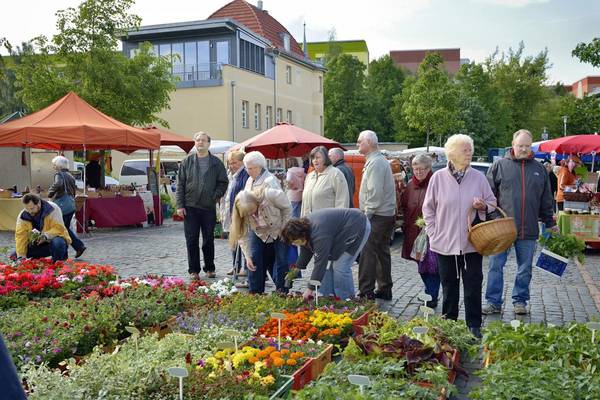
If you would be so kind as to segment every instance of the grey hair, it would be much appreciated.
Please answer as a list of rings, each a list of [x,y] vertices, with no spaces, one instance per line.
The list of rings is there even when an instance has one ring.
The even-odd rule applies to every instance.
[[[198,131],[200,132],[195,133],[193,137],[194,141],[195,141],[201,136],[206,136],[207,138],[209,143],[211,143],[211,137],[206,133],[202,131]]]
[[[333,154],[341,159],[345,158],[344,157],[344,153],[343,150],[337,147],[335,147],[330,149],[329,148],[329,152],[330,158]]]
[[[361,138],[361,137],[370,141],[373,146],[378,146],[378,138],[375,132],[371,130],[365,130],[361,132],[360,131],[359,138]]]
[[[257,151],[251,151],[244,156],[243,162],[245,167],[247,167],[250,165],[263,167],[261,168],[266,169],[267,165],[267,163],[266,159],[263,154]]]
[[[446,142],[444,146],[446,156],[448,160],[452,161],[455,158],[451,155],[455,154],[459,146],[463,144],[469,144],[473,152],[474,150],[474,144],[473,140],[470,136],[463,134],[456,134],[449,137]]]
[[[51,164],[58,167],[61,169],[69,169],[69,161],[66,157],[62,156],[59,155],[59,156],[54,157],[51,162],[53,163]]]
[[[531,132],[525,129],[518,129],[513,135],[513,142],[519,135],[524,134],[528,135],[531,140],[533,141],[533,136]]]
[[[422,165],[430,170],[432,166],[432,159],[428,154],[424,153],[419,153],[421,154],[418,154],[413,158],[412,163],[413,165],[416,164]]]

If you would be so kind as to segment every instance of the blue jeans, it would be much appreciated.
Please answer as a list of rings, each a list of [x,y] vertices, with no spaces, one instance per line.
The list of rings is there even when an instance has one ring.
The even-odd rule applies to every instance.
[[[291,202],[292,208],[292,217],[294,218],[298,218],[300,217],[302,202],[300,201],[293,201]]]
[[[530,298],[529,287],[532,275],[532,263],[536,248],[536,240],[523,240],[517,239],[514,244],[517,261],[517,271],[514,286],[512,292],[513,305],[518,303],[526,305]],[[500,308],[503,302],[502,296],[504,283],[503,274],[503,270],[507,260],[510,249],[489,258],[489,267],[486,292],[486,302]]]
[[[368,240],[371,230],[370,222],[367,220],[363,237],[357,251],[352,254],[345,252],[336,260],[332,261],[330,265],[326,271],[319,288],[319,294],[326,296],[336,296],[342,299],[349,299],[355,297],[355,292],[352,273],[352,265]]]
[[[439,273],[432,274],[428,273],[420,273],[423,282],[425,287],[425,293],[432,296],[432,301],[438,301],[439,292],[440,284],[440,280]]]
[[[265,282],[268,272],[276,286],[276,290],[280,292],[287,292],[285,285],[285,276],[289,270],[288,261],[288,245],[278,239],[272,242],[268,243],[263,242],[252,230],[249,234],[251,257],[256,270],[248,272],[249,293],[264,293],[265,289]]]
[[[65,226],[72,241],[71,246],[77,251],[78,251],[84,248],[86,246],[84,244],[71,229],[70,227],[71,225],[71,221],[74,214],[74,212],[71,213],[63,215],[63,221]]]
[[[54,237],[50,242],[46,242],[40,245],[30,245],[27,251],[27,258],[42,258],[52,256],[52,262],[66,260],[68,255],[67,252],[68,245],[65,239],[61,237]]]

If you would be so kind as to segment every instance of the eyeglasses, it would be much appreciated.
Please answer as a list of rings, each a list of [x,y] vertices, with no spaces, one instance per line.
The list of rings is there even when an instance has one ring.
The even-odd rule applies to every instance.
[[[413,168],[413,172],[423,172],[428,171],[428,168]]]

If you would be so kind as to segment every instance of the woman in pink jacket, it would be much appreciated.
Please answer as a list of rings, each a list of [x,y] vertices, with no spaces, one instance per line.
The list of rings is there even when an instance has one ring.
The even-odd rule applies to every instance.
[[[438,266],[443,292],[442,314],[447,318],[457,320],[459,311],[460,279],[462,274],[466,323],[473,335],[480,338],[482,321],[481,300],[483,274],[482,273],[482,257],[474,248],[468,239],[468,224],[472,224],[476,213],[472,213],[470,220],[469,213],[473,207],[479,211],[479,219],[485,220],[486,208],[494,208],[497,203],[485,175],[470,166],[473,150],[473,141],[469,136],[461,134],[450,136],[445,145],[445,151],[449,166],[436,172],[431,178],[423,205],[423,213],[431,250],[438,254]]]

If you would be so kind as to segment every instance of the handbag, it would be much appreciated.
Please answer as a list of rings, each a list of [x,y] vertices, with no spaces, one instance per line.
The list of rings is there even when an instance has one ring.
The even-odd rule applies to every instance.
[[[54,203],[58,205],[63,215],[67,215],[75,212],[76,208],[75,202],[73,197],[69,195],[66,184],[65,176],[62,176],[63,180],[64,190],[64,195],[59,198],[54,199]]]

